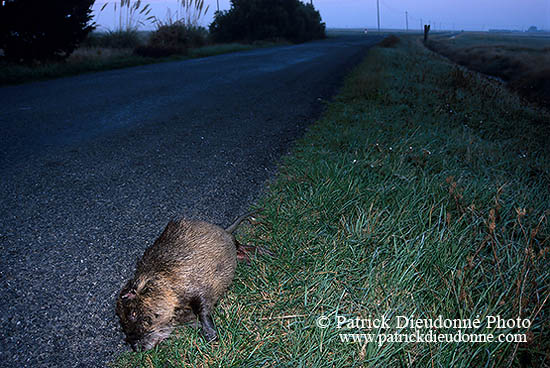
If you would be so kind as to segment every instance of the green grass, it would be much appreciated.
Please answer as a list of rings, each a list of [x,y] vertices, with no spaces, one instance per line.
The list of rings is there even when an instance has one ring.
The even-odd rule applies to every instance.
[[[264,44],[246,44],[233,43],[229,44],[210,45],[189,50],[189,55],[177,55],[161,58],[144,57],[133,54],[131,49],[115,49],[99,47],[89,47],[77,50],[66,62],[49,63],[42,65],[24,65],[4,62],[0,61],[0,85],[16,84],[34,81],[51,79],[56,78],[92,72],[117,69],[162,62],[173,61],[212,56],[221,54],[279,45],[274,43]]]
[[[264,208],[260,224],[245,229],[241,239],[271,249],[276,256],[255,258],[250,265],[239,264],[234,284],[218,306],[214,317],[221,341],[209,345],[192,329],[183,329],[149,353],[124,353],[113,366],[119,367],[493,367],[520,366],[520,360],[538,368],[549,363],[550,228],[548,224],[550,200],[549,113],[521,105],[520,100],[498,84],[457,68],[411,39],[404,38],[393,47],[372,49],[363,63],[348,77],[342,90],[325,113],[282,162],[278,176],[258,205]],[[413,343],[357,344],[340,342],[339,332],[370,332],[339,330],[333,326],[323,329],[316,326],[317,317],[341,315],[366,318],[412,316],[424,318],[474,319],[478,314],[483,322],[476,333],[489,333],[483,317],[496,314],[504,318],[529,318],[533,324],[528,331],[510,329],[491,332],[528,332],[529,344],[501,343]]]

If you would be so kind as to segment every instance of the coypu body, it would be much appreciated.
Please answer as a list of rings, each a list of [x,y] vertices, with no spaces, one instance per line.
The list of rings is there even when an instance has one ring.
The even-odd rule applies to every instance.
[[[126,283],[119,295],[116,306],[116,311],[128,342],[133,349],[149,350],[169,336],[176,326],[199,320],[203,334],[207,341],[215,340],[217,336],[211,316],[212,311],[217,301],[230,285],[235,273],[237,253],[237,245],[231,233],[243,219],[251,214],[247,214],[241,217],[226,230],[218,226],[200,221],[181,220],[176,222],[171,221],[153,245],[146,250],[137,265],[134,277]]]

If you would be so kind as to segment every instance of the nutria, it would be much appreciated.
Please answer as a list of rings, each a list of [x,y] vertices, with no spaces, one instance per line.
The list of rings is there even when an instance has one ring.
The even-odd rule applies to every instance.
[[[125,284],[120,293],[116,305],[116,311],[128,342],[133,349],[149,350],[168,337],[174,328],[178,325],[195,322],[198,316],[203,335],[208,342],[218,338],[211,316],[213,308],[220,297],[228,288],[234,277],[238,246],[232,233],[240,223],[255,212],[251,212],[238,218],[227,230],[207,222],[186,220],[170,221],[158,239],[146,250],[137,264],[134,277]]]

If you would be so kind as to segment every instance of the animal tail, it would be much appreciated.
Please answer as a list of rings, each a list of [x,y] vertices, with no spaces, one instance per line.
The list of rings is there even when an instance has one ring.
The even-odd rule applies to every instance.
[[[225,229],[225,231],[231,234],[233,233],[240,224],[243,221],[250,216],[261,211],[261,209],[256,209],[258,210],[251,211],[241,216],[234,221],[229,227]]]

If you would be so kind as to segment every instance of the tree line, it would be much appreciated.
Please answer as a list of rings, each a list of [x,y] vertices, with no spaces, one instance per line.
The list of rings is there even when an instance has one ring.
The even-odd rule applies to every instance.
[[[93,22],[92,7],[95,0],[0,0],[0,48],[5,59],[17,62],[26,62],[56,60],[63,60],[69,56],[96,26]],[[231,0],[230,10],[215,12],[213,22],[209,25],[210,36],[214,42],[252,42],[260,40],[287,40],[291,42],[302,42],[325,37],[325,26],[318,11],[310,4],[305,4],[298,0]]]

